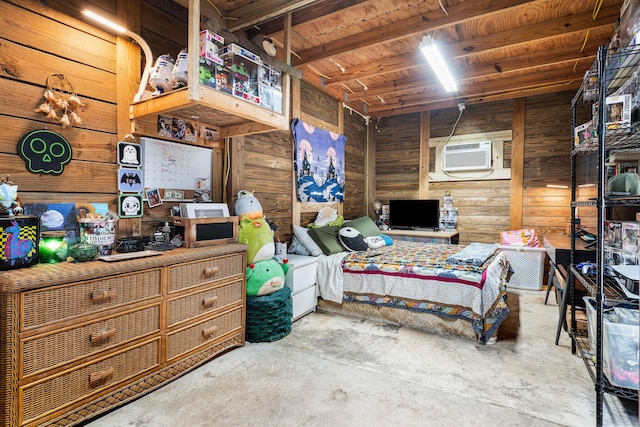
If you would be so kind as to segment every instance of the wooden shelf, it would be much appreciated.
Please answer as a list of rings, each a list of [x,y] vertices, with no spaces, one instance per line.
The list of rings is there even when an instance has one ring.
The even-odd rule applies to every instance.
[[[163,114],[188,120],[208,124],[219,129],[220,137],[224,138],[276,130],[289,130],[289,121],[287,117],[234,96],[203,85],[197,85],[195,98],[189,95],[193,92],[186,88],[181,89],[130,105],[130,119],[134,121],[148,119],[159,114]],[[133,129],[137,128],[133,123]],[[157,118],[153,117],[154,123]]]
[[[216,129],[221,139],[231,137],[271,131],[289,129],[289,76],[283,73],[282,93],[284,114],[280,114],[240,98],[198,83],[198,74],[199,60],[198,55],[189,54],[188,87],[130,104],[130,117],[133,133],[147,133],[156,127],[158,113],[204,124]],[[189,17],[188,52],[198,52],[201,15],[201,0],[188,0]]]

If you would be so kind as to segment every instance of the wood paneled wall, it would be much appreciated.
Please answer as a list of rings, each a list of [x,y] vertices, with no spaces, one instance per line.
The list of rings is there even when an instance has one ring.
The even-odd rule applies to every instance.
[[[70,16],[78,14],[80,2],[67,1],[65,13],[45,6],[40,2],[22,0],[0,1],[0,56],[2,63],[0,71],[0,119],[3,130],[0,134],[0,175],[10,174],[12,181],[18,184],[21,203],[90,202],[108,203],[111,210],[116,210],[117,178],[116,137],[116,39],[112,35],[98,31],[93,27]],[[71,144],[73,156],[61,175],[35,174],[26,171],[25,163],[17,154],[16,146],[21,137],[27,133],[39,129],[48,129],[62,135]],[[75,82],[76,93],[87,106],[79,113],[84,123],[80,126],[63,129],[58,122],[33,111],[44,101],[43,94],[47,86],[47,78],[53,73],[63,73]]]
[[[535,229],[540,234],[551,231],[564,231],[566,221],[570,214],[570,190],[545,187],[549,184],[570,185],[570,100],[574,94],[566,92],[561,94],[530,97],[525,99],[523,190],[522,226]],[[410,114],[372,122],[376,126],[372,133],[375,145],[375,177],[376,199],[384,203],[393,198],[418,198],[418,189],[426,184],[419,182],[418,170],[420,151],[426,147],[419,147],[419,114]],[[510,228],[510,213],[511,195],[509,180],[479,180],[475,181],[441,182],[428,182],[428,197],[442,200],[445,191],[450,191],[459,213],[458,227],[461,244],[475,241],[488,242],[499,242],[500,232]],[[512,130],[514,109],[512,100],[466,106],[453,135],[458,135],[505,130]],[[460,111],[456,108],[430,112],[430,138],[450,136]],[[511,142],[504,144],[504,167],[509,168],[511,164]],[[435,150],[431,149],[429,160],[429,171],[435,171]]]

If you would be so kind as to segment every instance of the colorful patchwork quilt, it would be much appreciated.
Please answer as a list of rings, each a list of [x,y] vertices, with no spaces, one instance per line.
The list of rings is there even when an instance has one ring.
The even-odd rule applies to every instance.
[[[507,278],[509,271],[509,265],[504,254],[498,248],[479,265],[475,262],[465,262],[448,263],[446,258],[451,258],[465,249],[465,245],[428,244],[417,242],[395,241],[393,245],[370,251],[347,253],[342,260],[342,288],[343,301],[388,306],[467,320],[484,343],[490,338],[508,314],[509,310],[505,303]]]

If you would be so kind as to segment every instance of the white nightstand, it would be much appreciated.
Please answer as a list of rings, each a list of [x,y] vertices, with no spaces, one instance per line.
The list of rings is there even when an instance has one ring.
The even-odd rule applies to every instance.
[[[317,300],[317,259],[316,257],[287,254],[288,263],[289,269],[285,278],[285,285],[291,289],[292,307],[293,314],[292,319],[294,321],[307,314],[316,310]]]

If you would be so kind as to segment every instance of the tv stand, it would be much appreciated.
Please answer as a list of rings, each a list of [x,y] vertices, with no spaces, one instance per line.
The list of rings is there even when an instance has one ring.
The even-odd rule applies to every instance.
[[[397,240],[402,240],[432,243],[459,244],[459,233],[455,230],[434,231],[426,230],[410,230],[392,229],[383,232],[386,234]]]

